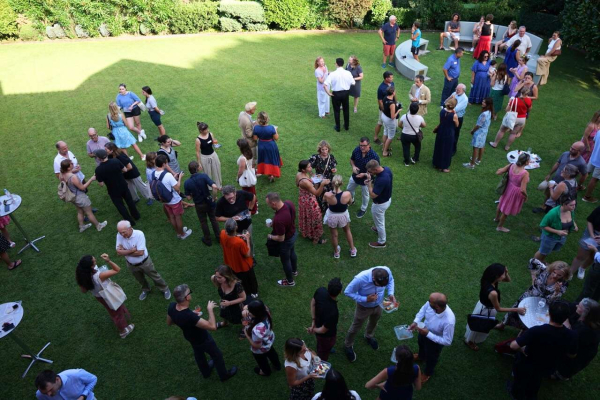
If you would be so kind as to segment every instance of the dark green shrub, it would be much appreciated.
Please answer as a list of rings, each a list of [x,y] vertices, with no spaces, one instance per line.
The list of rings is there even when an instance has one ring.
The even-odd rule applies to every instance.
[[[265,31],[269,29],[268,26],[269,25],[256,23],[250,23],[246,25],[246,29],[249,31]]]
[[[304,24],[305,20],[309,13],[309,5],[307,0],[264,0],[263,5],[265,13],[266,22],[274,25],[284,30],[287,30],[301,28]]]
[[[253,24],[261,23],[265,22],[265,15],[263,7],[260,3],[253,1],[222,1],[219,6],[219,12],[225,17],[237,19],[245,26],[252,23]]]
[[[542,36],[550,37],[554,31],[561,30],[561,23],[559,17],[554,15],[536,12],[530,12],[522,11],[518,19],[519,25],[525,25],[528,31]]]
[[[8,38],[17,36],[19,32],[18,29],[17,22],[16,24],[17,14],[13,10],[7,0],[0,0],[0,39]]]
[[[388,13],[388,17],[392,15],[397,16],[397,24],[403,29],[410,29],[417,18],[416,12],[414,10],[407,8],[391,8]]]
[[[563,24],[561,35],[565,44],[571,44],[586,52],[586,57],[594,60],[600,58],[600,31],[597,26],[600,26],[600,17],[597,7],[589,1],[583,0],[569,0],[566,4],[561,16]]]
[[[219,21],[217,11],[218,4],[214,2],[210,2],[181,3],[174,11],[170,23],[170,30],[174,33],[195,33],[207,30],[215,27]]]
[[[219,19],[221,30],[221,31],[226,32],[238,32],[242,30],[242,24],[236,20],[231,18],[224,17],[220,17]]]
[[[461,20],[468,21],[478,21],[482,15],[492,14],[494,17],[493,23],[495,24],[507,26],[512,20],[517,20],[517,15],[514,8],[509,7],[507,0],[485,3],[469,4],[467,8],[465,5],[460,13],[461,17]],[[449,15],[446,20],[450,19]]]
[[[329,0],[329,14],[339,25],[350,28],[362,25],[362,22],[367,12],[370,10],[373,0]]]
[[[415,4],[413,9],[416,13],[417,17],[421,22],[421,28],[443,30],[445,21],[450,19],[452,14],[456,12],[461,13],[463,9],[460,1],[456,0],[415,0],[410,2]]]

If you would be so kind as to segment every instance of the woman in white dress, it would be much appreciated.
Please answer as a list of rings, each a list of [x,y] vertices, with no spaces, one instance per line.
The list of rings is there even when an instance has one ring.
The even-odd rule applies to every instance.
[[[536,74],[541,76],[539,83],[540,86],[546,84],[548,79],[549,73],[550,64],[555,61],[558,56],[561,52],[562,41],[559,37],[560,33],[559,31],[555,31],[552,36],[549,40],[549,44],[546,52],[544,56],[540,56],[537,61],[538,66],[537,67]]]
[[[319,117],[324,118],[329,115],[330,107],[330,98],[323,88],[323,84],[328,76],[329,75],[328,70],[325,64],[323,57],[317,57],[314,67],[315,69],[315,76],[317,80],[317,94]]]

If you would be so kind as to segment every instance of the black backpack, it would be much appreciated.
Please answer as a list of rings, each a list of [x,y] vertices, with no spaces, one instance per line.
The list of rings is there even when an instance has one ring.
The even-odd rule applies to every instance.
[[[149,183],[152,196],[157,200],[163,203],[169,203],[173,198],[173,192],[168,190],[162,181],[163,178],[168,171],[164,170],[157,179],[156,175],[156,171],[152,172],[152,178]]]

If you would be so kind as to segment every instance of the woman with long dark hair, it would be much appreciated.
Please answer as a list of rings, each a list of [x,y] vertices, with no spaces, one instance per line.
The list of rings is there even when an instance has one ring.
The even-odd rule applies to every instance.
[[[490,97],[492,98],[494,107],[494,115],[493,120],[496,120],[497,114],[501,111],[504,99],[503,89],[505,84],[508,82],[507,65],[504,63],[500,63],[498,66],[496,71],[492,75],[490,85],[491,83]]]
[[[315,373],[310,373],[313,361],[319,359],[312,350],[308,349],[303,340],[296,338],[291,338],[286,341],[284,348],[285,360],[285,368],[287,383],[291,390],[289,400],[311,400],[314,394],[314,388],[315,386],[314,379],[318,377]]]
[[[255,162],[251,148],[248,140],[244,138],[239,138],[236,143],[241,153],[237,161],[238,169],[237,178],[242,190],[256,195],[256,185]],[[250,210],[252,215],[256,214],[258,211],[258,201],[256,201],[253,208]]]
[[[146,98],[146,107],[151,118],[151,119],[159,131],[159,136],[166,135],[165,129],[163,125],[161,120],[161,116],[164,115],[164,111],[158,108],[157,102],[153,95],[152,89],[148,86],[144,86],[142,89],[142,93]]]
[[[325,377],[325,383],[322,392],[317,393],[311,400],[361,400],[361,399],[357,392],[349,389],[348,388],[345,380],[341,373],[331,368],[327,373]]]
[[[481,104],[484,99],[489,96],[490,90],[490,75],[488,74],[490,67],[489,52],[485,50],[480,53],[478,58],[473,65],[471,69],[471,84],[472,86],[469,95],[469,104]]]
[[[121,83],[119,86],[119,92],[116,97],[115,102],[118,108],[122,109],[126,119],[125,121],[128,128],[134,131],[138,134],[138,141],[142,142],[146,137],[145,131],[142,129],[140,117],[141,113],[141,110],[139,106],[142,102],[136,94],[130,91],[128,91],[125,84]]]
[[[498,262],[490,265],[485,269],[480,281],[480,285],[479,300],[472,314],[480,314],[486,316],[493,317],[499,312],[516,312],[522,315],[525,315],[525,308],[504,308],[500,306],[500,291],[498,286],[500,282],[510,282],[511,278],[506,267]],[[473,332],[467,324],[464,342],[473,350],[477,352],[478,348],[477,343],[482,343],[487,339],[488,333]]]
[[[111,260],[107,254],[102,254],[101,258],[109,264],[111,269],[97,268],[95,256],[87,255],[83,256],[78,263],[76,270],[76,280],[82,292],[85,293],[91,291],[95,298],[105,307],[118,330],[121,338],[123,339],[129,335],[134,329],[134,324],[127,324],[127,319],[131,318],[130,314],[123,302],[116,310],[111,309],[99,293],[105,289],[111,282],[110,278],[120,272],[120,267]]]
[[[254,370],[255,373],[262,376],[269,376],[271,372],[270,362],[277,371],[281,370],[281,364],[273,344],[276,336],[272,330],[273,326],[272,319],[269,310],[261,300],[253,300],[244,309],[244,317],[251,317],[250,322],[245,328],[245,335],[251,346],[251,350],[258,365]]]
[[[415,363],[413,354],[409,347],[405,345],[396,346],[395,353],[397,364],[386,368],[365,384],[366,389],[373,389],[377,388],[382,389],[377,400],[411,400],[413,395],[413,388],[417,390],[421,390],[421,374],[420,367]]]
[[[312,171],[312,166],[308,160],[301,160],[298,166],[298,172],[296,176],[296,184],[299,189],[298,212],[298,225],[303,237],[310,239],[315,244],[324,244],[327,240],[322,238],[323,232],[322,213],[316,198],[323,193],[326,186],[330,184],[330,180],[325,178],[321,182],[321,184],[317,190],[313,180]]]
[[[105,148],[108,154],[109,158],[116,158],[124,165],[127,170],[123,175],[127,183],[128,188],[131,194],[133,201],[138,202],[140,199],[138,192],[138,190],[147,201],[147,205],[152,205],[154,201],[148,185],[142,181],[141,175],[138,169],[131,159],[119,149],[114,143],[110,142],[105,144]]]

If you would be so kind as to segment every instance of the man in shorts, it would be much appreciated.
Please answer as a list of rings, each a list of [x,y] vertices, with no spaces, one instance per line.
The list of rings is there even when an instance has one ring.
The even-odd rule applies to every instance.
[[[171,201],[163,204],[164,211],[177,234],[178,238],[183,240],[192,234],[192,230],[183,226],[182,217],[184,212],[182,200],[179,192],[183,175],[183,172],[178,174],[178,180],[176,180],[170,172],[167,172],[161,180],[163,184],[173,195]],[[154,179],[158,179],[165,169],[169,161],[165,155],[161,154],[155,159],[156,170],[154,174]]]
[[[395,45],[396,41],[399,37],[400,33],[400,27],[396,23],[397,18],[393,14],[389,18],[389,22],[383,25],[378,32],[381,39],[383,43],[383,59],[382,68],[386,68],[386,64],[387,65],[394,67],[394,56],[396,44]],[[389,65],[387,61],[389,55]]]
[[[448,38],[454,42],[454,48],[458,50],[458,43],[460,39],[460,17],[458,13],[454,13],[450,22],[449,22],[447,31],[440,34],[440,44],[438,50],[445,50],[443,43],[444,37]]]
[[[383,82],[379,85],[377,93],[378,106],[379,110],[379,118],[375,129],[374,136],[374,144],[382,145],[385,141],[385,135],[383,142],[379,139],[379,134],[381,130],[383,123],[381,115],[383,111],[383,100],[387,95],[387,89],[394,86],[393,77],[394,79],[393,73],[386,70],[383,74]],[[397,101],[394,95],[394,101]]]

